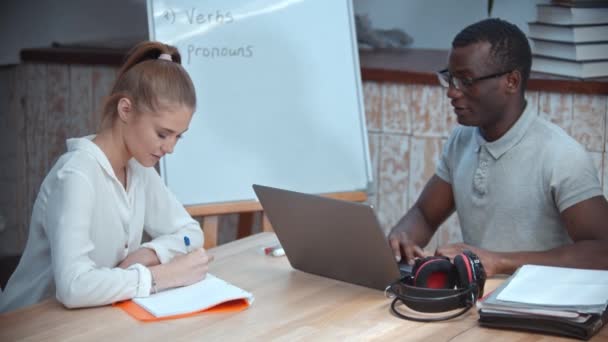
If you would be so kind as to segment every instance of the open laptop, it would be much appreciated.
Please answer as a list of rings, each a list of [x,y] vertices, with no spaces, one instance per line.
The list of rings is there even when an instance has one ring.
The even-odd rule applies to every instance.
[[[373,210],[369,205],[296,192],[259,185],[252,186],[281,244],[292,267],[302,271],[346,282],[381,290],[411,270],[408,265],[397,263],[386,237],[381,228]]]

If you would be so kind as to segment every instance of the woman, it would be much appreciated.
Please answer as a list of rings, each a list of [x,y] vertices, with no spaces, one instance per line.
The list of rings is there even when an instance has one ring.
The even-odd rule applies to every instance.
[[[19,264],[0,298],[0,313],[38,302],[53,295],[68,308],[103,305],[122,300],[145,296],[164,289],[192,284],[205,277],[210,259],[202,248],[203,237],[199,224],[189,216],[183,207],[165,186],[153,167],[166,153],[171,153],[177,141],[188,128],[196,103],[193,83],[181,64],[181,57],[176,48],[157,42],[143,42],[133,49],[119,72],[111,93],[104,104],[102,125],[97,135],[67,140],[67,151],[57,162],[44,180],[34,205],[27,244]],[[149,243],[140,244],[144,229],[153,238]],[[186,236],[191,246],[183,244]]]

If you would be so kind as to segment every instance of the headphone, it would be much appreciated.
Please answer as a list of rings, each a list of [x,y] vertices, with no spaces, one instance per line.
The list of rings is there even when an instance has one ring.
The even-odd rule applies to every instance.
[[[477,299],[483,296],[486,274],[479,258],[472,251],[466,250],[454,257],[453,263],[449,258],[441,256],[434,256],[416,259],[411,274],[393,283],[386,288],[385,295],[390,298],[394,298],[391,307],[392,312],[400,318],[424,322],[441,321],[457,317],[468,311],[475,303]],[[449,311],[462,308],[459,312],[446,316],[425,318],[408,316],[395,309],[398,302],[415,311],[429,313],[435,313]]]

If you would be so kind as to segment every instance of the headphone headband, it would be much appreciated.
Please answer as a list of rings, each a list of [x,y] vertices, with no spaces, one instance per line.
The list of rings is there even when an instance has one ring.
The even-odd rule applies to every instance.
[[[413,310],[423,312],[440,312],[449,311],[466,306],[472,306],[476,299],[476,293],[478,289],[477,284],[471,284],[465,288],[447,289],[436,289],[417,287],[404,283],[400,280],[390,285],[387,289],[394,295],[396,299],[401,301]]]

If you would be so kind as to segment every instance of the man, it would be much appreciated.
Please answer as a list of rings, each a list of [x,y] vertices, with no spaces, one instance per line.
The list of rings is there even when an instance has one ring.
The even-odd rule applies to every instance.
[[[608,204],[603,194],[595,167],[586,150],[558,127],[538,117],[534,108],[527,108],[524,94],[531,67],[531,54],[528,40],[516,26],[499,19],[487,19],[467,27],[454,38],[447,69],[438,73],[442,85],[448,88],[447,93],[461,126],[455,129],[445,145],[435,174],[429,181],[415,204],[389,233],[389,241],[397,260],[412,263],[414,258],[424,256],[422,247],[426,245],[441,223],[456,210],[460,221],[464,243],[450,244],[438,247],[435,254],[452,258],[465,249],[473,251],[481,259],[488,276],[513,273],[522,264],[539,264],[583,268],[608,269]]]

